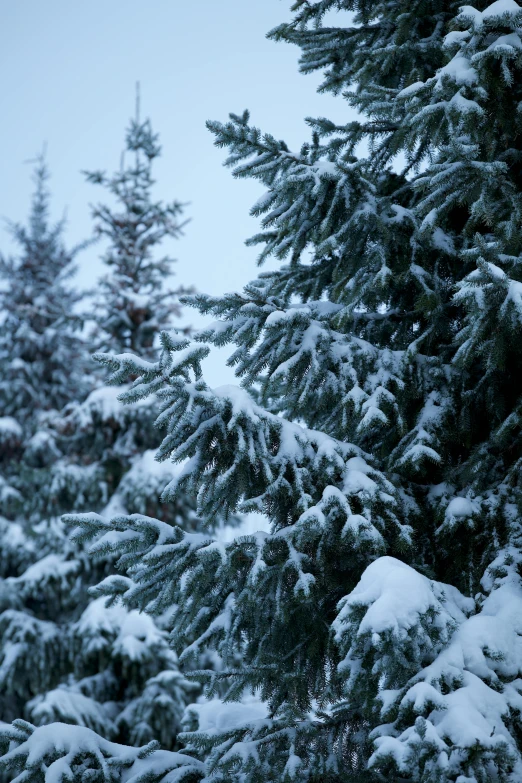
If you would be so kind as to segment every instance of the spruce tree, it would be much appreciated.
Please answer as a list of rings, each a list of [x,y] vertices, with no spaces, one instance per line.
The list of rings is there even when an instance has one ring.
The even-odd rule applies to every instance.
[[[25,723],[4,732],[13,744],[1,761],[39,782],[48,764],[59,780],[78,779],[82,770],[101,780],[165,781],[411,781],[427,783],[516,783],[522,779],[522,588],[520,392],[515,369],[520,364],[522,303],[519,157],[522,8],[513,0],[457,8],[451,3],[295,0],[293,20],[271,34],[302,46],[302,70],[327,69],[323,88],[341,94],[365,113],[359,121],[339,127],[324,119],[309,120],[314,136],[298,153],[250,124],[248,113],[209,125],[236,175],[258,178],[268,190],[252,211],[262,217],[263,231],[251,240],[283,263],[277,271],[262,274],[239,295],[191,297],[190,303],[219,320],[191,341],[163,335],[160,361],[145,363],[127,355],[99,357],[114,368],[114,383],[137,376],[122,397],[132,404],[153,393],[164,401],[160,420],[167,430],[159,456],[188,462],[166,494],[197,489],[200,511],[262,509],[272,521],[272,532],[239,538],[226,545],[138,515],[109,521],[92,515],[76,516],[77,540],[92,540],[92,553],[118,555],[122,576],[103,581],[97,591],[154,614],[174,607],[172,643],[186,661],[206,644],[220,652],[225,669],[201,674],[211,692],[224,680],[231,700],[256,689],[268,703],[269,717],[185,734],[183,755],[104,745],[92,734],[72,738],[63,747]],[[201,363],[211,344],[237,346],[230,359],[243,385],[210,389],[202,378]],[[346,27],[323,26],[324,13],[338,9],[354,14]],[[364,137],[370,140],[368,157],[356,158],[353,151]],[[403,171],[392,168],[399,152],[406,162]]]
[[[180,238],[184,224],[181,220],[184,205],[176,201],[169,204],[153,201],[152,165],[161,153],[158,137],[153,131],[149,120],[140,120],[140,99],[138,91],[136,105],[136,117],[132,119],[126,132],[125,154],[120,169],[112,175],[99,171],[86,173],[87,181],[103,187],[116,200],[116,209],[106,204],[98,204],[93,209],[96,235],[108,240],[108,248],[102,259],[108,270],[99,282],[98,295],[94,313],[98,325],[99,349],[104,350],[130,351],[144,358],[155,357],[155,339],[159,332],[172,326],[172,319],[180,315],[179,297],[187,291],[182,286],[172,291],[165,286],[172,271],[173,260],[167,256],[157,258],[153,251],[167,238]]]
[[[9,720],[20,715],[27,696],[36,682],[47,682],[61,674],[60,635],[57,627],[46,621],[59,608],[52,600],[57,585],[73,577],[77,564],[66,557],[56,557],[51,553],[71,548],[61,526],[42,517],[40,496],[45,494],[56,461],[61,455],[59,440],[52,426],[53,418],[78,395],[85,396],[93,385],[87,369],[88,356],[81,332],[83,321],[78,306],[84,296],[70,285],[76,269],[75,258],[82,246],[69,250],[63,245],[64,221],[50,225],[49,173],[44,158],[39,157],[34,170],[35,187],[27,226],[11,223],[10,228],[19,251],[13,258],[0,257],[2,326],[0,336],[0,570],[0,717]],[[42,589],[27,590],[27,585],[35,586],[35,571],[40,565]],[[42,614],[41,623],[32,610],[39,602]],[[20,583],[27,577],[24,589]]]
[[[35,485],[40,483],[41,470],[53,461],[58,452],[48,421],[55,411],[59,411],[78,394],[84,397],[92,383],[86,370],[86,355],[81,336],[82,319],[77,307],[83,295],[70,286],[70,281],[76,271],[75,259],[82,246],[68,250],[63,243],[64,221],[51,225],[49,216],[50,196],[47,184],[49,174],[44,158],[39,157],[34,172],[35,188],[27,227],[21,224],[10,224],[11,233],[20,253],[13,257],[0,256],[0,308],[1,312],[0,353],[0,513],[11,518],[18,513],[31,514]]]
[[[179,671],[176,656],[169,648],[165,623],[120,607],[105,607],[105,599],[91,599],[88,588],[113,571],[112,559],[104,559],[93,567],[82,548],[70,544],[58,515],[89,508],[106,513],[148,512],[189,529],[198,525],[194,502],[187,498],[163,507],[158,500],[164,485],[173,476],[172,469],[154,462],[154,452],[161,439],[154,427],[157,408],[148,403],[133,411],[117,401],[117,390],[105,387],[99,375],[94,390],[76,384],[72,373],[67,397],[45,416],[54,448],[45,471],[45,482],[35,480],[32,474],[26,485],[26,494],[35,496],[29,522],[20,518],[20,547],[6,547],[6,559],[20,560],[18,548],[29,556],[3,574],[0,622],[0,717],[4,720],[27,717],[39,726],[57,721],[89,727],[109,739],[138,744],[154,739],[166,747],[174,748],[184,707],[197,696],[198,686],[188,682]],[[165,289],[172,263],[168,257],[157,259],[153,253],[165,237],[179,237],[181,204],[165,206],[152,200],[152,164],[161,152],[149,122],[137,118],[130,122],[121,168],[112,177],[101,173],[89,174],[87,179],[103,185],[115,197],[116,207],[101,205],[94,208],[95,232],[110,240],[103,259],[108,271],[99,283],[97,299],[88,319],[97,327],[86,339],[83,356],[115,340],[119,350],[142,351],[150,360],[156,356],[155,339],[179,312],[176,294]],[[15,420],[6,420],[6,447],[15,463],[18,444]],[[71,361],[64,357],[58,334],[62,372],[74,369]],[[18,413],[19,398],[14,398],[12,411]],[[40,357],[48,372],[48,355]]]
[[[158,136],[153,132],[150,121],[141,119],[138,93],[135,114],[126,131],[125,148],[118,170],[111,174],[101,171],[85,172],[88,181],[102,187],[107,194],[108,203],[99,203],[92,208],[95,235],[108,243],[102,258],[106,270],[99,282],[90,315],[93,328],[89,336],[90,353],[113,346],[118,353],[128,352],[149,360],[157,358],[160,331],[176,328],[183,334],[187,329],[177,325],[180,314],[180,296],[190,291],[181,286],[172,291],[168,286],[174,260],[156,253],[165,239],[181,237],[183,205],[179,202],[165,204],[154,200],[153,165],[161,153]],[[189,526],[197,524],[194,504],[188,497],[167,507],[158,500],[169,470],[154,463],[153,454],[162,439],[154,425],[158,411],[154,401],[149,401],[138,410],[123,406],[118,400],[118,390],[107,386],[99,375],[97,386],[91,394],[66,407],[54,425],[62,438],[66,452],[65,459],[56,465],[49,491],[53,506],[60,514],[73,508],[94,510],[110,505],[118,511],[137,511]]]

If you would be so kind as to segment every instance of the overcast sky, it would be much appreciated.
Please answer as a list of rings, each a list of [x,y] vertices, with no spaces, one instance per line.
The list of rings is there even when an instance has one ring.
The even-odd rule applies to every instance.
[[[23,164],[46,146],[52,176],[53,214],[58,218],[67,207],[67,241],[72,244],[88,236],[91,230],[89,203],[98,200],[104,191],[84,182],[81,169],[113,169],[118,166],[127,120],[134,110],[134,84],[141,81],[142,115],[150,117],[155,130],[159,132],[164,153],[156,165],[156,197],[191,202],[186,211],[191,220],[184,237],[168,249],[178,260],[176,272],[179,282],[213,294],[239,289],[256,274],[256,250],[244,247],[244,240],[257,230],[258,222],[249,217],[249,209],[262,191],[256,182],[234,180],[229,170],[222,168],[224,152],[214,147],[204,122],[209,118],[225,120],[229,113],[249,108],[254,123],[297,148],[310,136],[303,117],[324,115],[338,122],[347,121],[349,109],[344,101],[316,93],[319,76],[302,76],[298,71],[298,48],[266,40],[266,32],[290,17],[290,0],[90,0],[82,3],[69,0],[0,0],[0,142],[0,216],[19,221],[26,218],[32,186],[30,165]],[[100,273],[99,245],[82,254],[79,283],[92,287]],[[207,363],[207,378],[212,385],[230,381],[232,373],[223,366],[223,356],[218,355]],[[10,249],[6,233],[1,231],[2,250]],[[195,315],[189,311],[187,319],[195,322]]]

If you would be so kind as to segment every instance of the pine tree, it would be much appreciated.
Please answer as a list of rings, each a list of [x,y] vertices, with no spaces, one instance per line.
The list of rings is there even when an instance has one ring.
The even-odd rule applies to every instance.
[[[135,411],[117,402],[117,390],[103,386],[100,377],[94,390],[77,385],[72,374],[68,397],[47,414],[46,423],[55,448],[43,481],[27,480],[26,493],[34,495],[30,525],[20,518],[20,547],[6,547],[6,559],[17,560],[17,570],[5,567],[0,618],[0,715],[5,721],[24,716],[40,726],[58,720],[91,728],[107,738],[138,744],[154,739],[173,749],[185,706],[197,696],[198,686],[188,682],[180,672],[175,654],[168,647],[166,623],[121,607],[105,608],[105,599],[91,599],[88,589],[114,570],[110,557],[93,566],[82,548],[71,545],[58,518],[61,513],[90,508],[107,513],[148,512],[190,529],[200,524],[193,503],[188,497],[166,506],[158,500],[164,485],[173,476],[172,469],[154,462],[154,452],[161,439],[153,425],[158,411],[149,402]],[[104,260],[109,271],[99,284],[99,295],[89,319],[97,326],[84,348],[84,356],[116,339],[119,350],[142,350],[149,359],[156,355],[155,337],[179,314],[179,305],[165,285],[172,268],[170,258],[155,259],[153,252],[166,236],[179,237],[181,205],[164,206],[152,200],[151,166],[161,151],[149,122],[132,120],[126,139],[126,153],[133,159],[110,178],[101,173],[87,175],[89,180],[103,184],[118,202],[115,209],[100,205],[95,208],[96,232],[110,240]],[[17,459],[18,440],[15,420],[5,420],[6,445],[13,461]],[[18,549],[28,550],[26,559],[20,558]],[[18,413],[17,398],[13,398],[13,412]],[[48,357],[40,357],[47,370]]]
[[[113,346],[120,353],[127,352],[151,360],[157,357],[159,332],[172,328],[180,313],[179,297],[191,290],[180,286],[175,291],[167,288],[174,261],[168,257],[156,257],[155,252],[166,238],[180,238],[184,224],[181,220],[183,205],[177,201],[167,205],[153,200],[152,166],[161,153],[157,135],[153,131],[149,119],[141,120],[138,93],[135,118],[129,122],[120,168],[112,176],[100,171],[86,173],[87,180],[104,188],[115,204],[100,203],[92,208],[95,235],[109,242],[102,257],[106,270],[97,287],[97,295],[90,314],[94,327],[89,339],[91,352]],[[92,393],[67,407],[53,425],[62,437],[67,454],[64,460],[57,464],[49,490],[53,505],[61,513],[75,509],[98,509],[111,503],[116,511],[127,509],[178,522],[188,527],[198,524],[193,503],[187,498],[168,506],[158,502],[166,475],[165,469],[154,462],[153,454],[162,439],[154,425],[158,410],[150,400],[138,410],[125,407],[117,400],[118,390],[105,386],[102,378]],[[183,334],[187,328],[178,327]]]
[[[92,540],[92,553],[116,555],[122,575],[104,580],[97,591],[154,614],[174,607],[172,642],[187,662],[204,645],[216,649],[226,663],[223,671],[202,673],[210,692],[225,681],[232,700],[248,689],[262,693],[270,717],[184,734],[185,753],[168,755],[103,745],[91,735],[62,749],[25,723],[4,732],[13,745],[2,761],[42,781],[45,765],[76,780],[82,768],[103,780],[125,780],[302,781],[421,781],[425,783],[516,783],[522,779],[522,586],[520,393],[515,371],[520,361],[522,304],[519,143],[522,8],[513,0],[455,8],[453,4],[295,0],[293,20],[271,34],[302,46],[302,70],[327,69],[323,88],[345,94],[366,116],[339,128],[326,120],[311,120],[313,139],[297,153],[250,125],[248,113],[209,125],[219,146],[228,147],[235,176],[254,176],[268,189],[252,211],[262,217],[263,231],[250,241],[283,262],[279,270],[262,274],[239,295],[190,297],[190,303],[219,319],[192,341],[163,335],[160,361],[146,363],[125,355],[99,357],[113,367],[116,384],[137,376],[123,396],[130,404],[155,393],[164,401],[160,421],[168,428],[159,455],[188,463],[166,494],[197,489],[200,512],[262,509],[272,521],[272,532],[239,538],[226,545],[138,515],[110,521],[93,515],[75,517],[78,540]],[[201,364],[210,344],[237,346],[230,359],[243,385],[210,389],[202,379]],[[323,27],[324,13],[338,9],[354,13],[345,28]],[[369,156],[356,159],[354,151],[363,137],[370,140]],[[391,168],[399,152],[405,161],[403,172]]]
[[[0,506],[0,512],[10,518],[22,509],[26,515],[31,513],[34,484],[40,470],[52,462],[58,453],[48,422],[54,411],[59,411],[77,395],[84,395],[92,384],[86,371],[85,351],[80,333],[82,319],[76,308],[83,295],[71,288],[70,281],[76,272],[75,259],[82,246],[67,250],[63,242],[64,220],[51,227],[49,220],[48,170],[44,158],[37,159],[34,175],[35,185],[28,225],[10,224],[11,232],[20,252],[16,257],[0,257],[0,308],[2,312],[0,339]]]
[[[179,201],[166,205],[152,200],[152,165],[161,153],[157,135],[153,131],[149,120],[140,120],[140,100],[138,91],[135,118],[131,121],[126,133],[126,154],[130,161],[123,159],[120,170],[109,176],[100,171],[85,173],[89,182],[103,186],[116,200],[117,208],[113,209],[104,203],[93,207],[96,233],[110,242],[103,260],[109,272],[99,281],[97,305],[95,315],[99,330],[99,349],[105,350],[129,351],[145,358],[155,357],[154,340],[161,330],[171,328],[172,318],[180,315],[179,297],[187,291],[181,286],[174,291],[164,287],[172,271],[173,260],[168,257],[156,258],[152,252],[165,238],[180,238],[184,224],[180,220],[184,207]]]
[[[87,351],[80,332],[84,321],[77,307],[84,296],[69,284],[76,270],[75,259],[82,245],[68,251],[63,242],[64,220],[50,226],[50,196],[47,184],[49,176],[44,157],[37,159],[34,176],[35,185],[28,225],[14,224],[10,227],[20,253],[12,258],[0,257],[2,326],[0,337],[0,486],[0,683],[0,713],[3,719],[12,719],[20,714],[25,695],[36,681],[59,676],[61,670],[60,637],[53,625],[46,622],[39,623],[24,605],[26,598],[30,606],[42,599],[38,592],[20,588],[20,579],[32,584],[38,562],[48,564],[41,577],[48,593],[42,607],[43,614],[56,612],[57,606],[49,606],[57,584],[73,576],[78,564],[65,558],[52,558],[51,553],[62,547],[70,548],[60,525],[45,522],[40,513],[40,493],[48,485],[55,463],[61,456],[59,441],[52,427],[52,420],[75,396],[87,394],[92,385],[87,369]],[[27,651],[36,638],[42,656],[35,667]]]

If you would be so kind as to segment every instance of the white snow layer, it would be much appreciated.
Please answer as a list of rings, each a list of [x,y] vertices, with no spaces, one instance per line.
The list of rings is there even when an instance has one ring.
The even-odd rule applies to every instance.
[[[399,689],[381,690],[379,695],[384,720],[394,704],[406,716],[411,708],[423,719],[420,725],[417,720],[404,731],[396,731],[393,724],[384,724],[372,732],[376,750],[370,762],[374,763],[383,757],[393,757],[401,771],[407,771],[418,754],[420,745],[428,745],[441,768],[458,769],[475,746],[492,753],[511,752],[515,769],[513,780],[522,780],[522,766],[509,728],[511,716],[522,710],[522,585],[516,568],[521,555],[515,550],[504,552],[491,567],[482,584],[488,595],[475,600],[463,596],[456,588],[429,580],[409,566],[391,557],[380,557],[367,568],[355,589],[339,603],[340,610],[334,625],[337,640],[346,653],[339,669],[349,677],[356,679],[361,669],[360,644],[366,638],[364,649],[374,657],[373,673],[388,672],[395,655],[395,666],[401,667],[401,650],[409,643],[424,651],[424,667]],[[469,513],[466,498],[457,498],[453,505],[453,513]],[[383,638],[393,640],[394,653],[382,646]],[[388,661],[384,667],[378,663],[382,659]]]
[[[268,706],[255,695],[248,694],[244,696],[240,702],[231,702],[225,703],[216,698],[195,703],[188,706],[186,712],[196,716],[198,723],[198,730],[207,732],[214,735],[240,727],[266,718],[268,714]]]

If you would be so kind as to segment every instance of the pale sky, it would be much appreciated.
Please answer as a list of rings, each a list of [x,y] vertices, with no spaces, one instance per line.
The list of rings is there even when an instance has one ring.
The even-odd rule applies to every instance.
[[[84,183],[81,169],[115,169],[118,165],[128,119],[134,112],[134,82],[141,81],[142,116],[149,116],[162,141],[163,155],[156,163],[156,198],[190,202],[186,213],[191,219],[183,238],[167,248],[177,260],[177,281],[212,294],[241,289],[256,273],[256,249],[246,248],[243,241],[258,230],[258,223],[248,212],[263,190],[256,182],[234,180],[229,170],[222,167],[225,154],[213,146],[213,139],[205,127],[206,118],[225,120],[230,111],[238,113],[249,107],[253,122],[297,149],[310,135],[304,116],[327,116],[341,124],[353,116],[344,100],[316,93],[319,76],[302,76],[298,71],[298,48],[266,40],[265,33],[290,17],[291,0],[90,0],[84,3],[67,0],[0,0],[0,175],[0,216],[22,221],[27,215],[31,190],[31,166],[23,164],[46,146],[51,175],[53,214],[58,218],[66,207],[68,217],[67,242],[72,245],[91,234],[89,204],[105,195],[100,188]],[[92,288],[102,269],[98,257],[102,248],[98,245],[83,254],[77,283]],[[213,385],[232,381],[232,372],[224,367],[224,350],[206,363],[207,380]],[[0,247],[4,252],[10,249],[8,237],[2,229]],[[185,316],[191,323],[201,323],[191,310]]]

